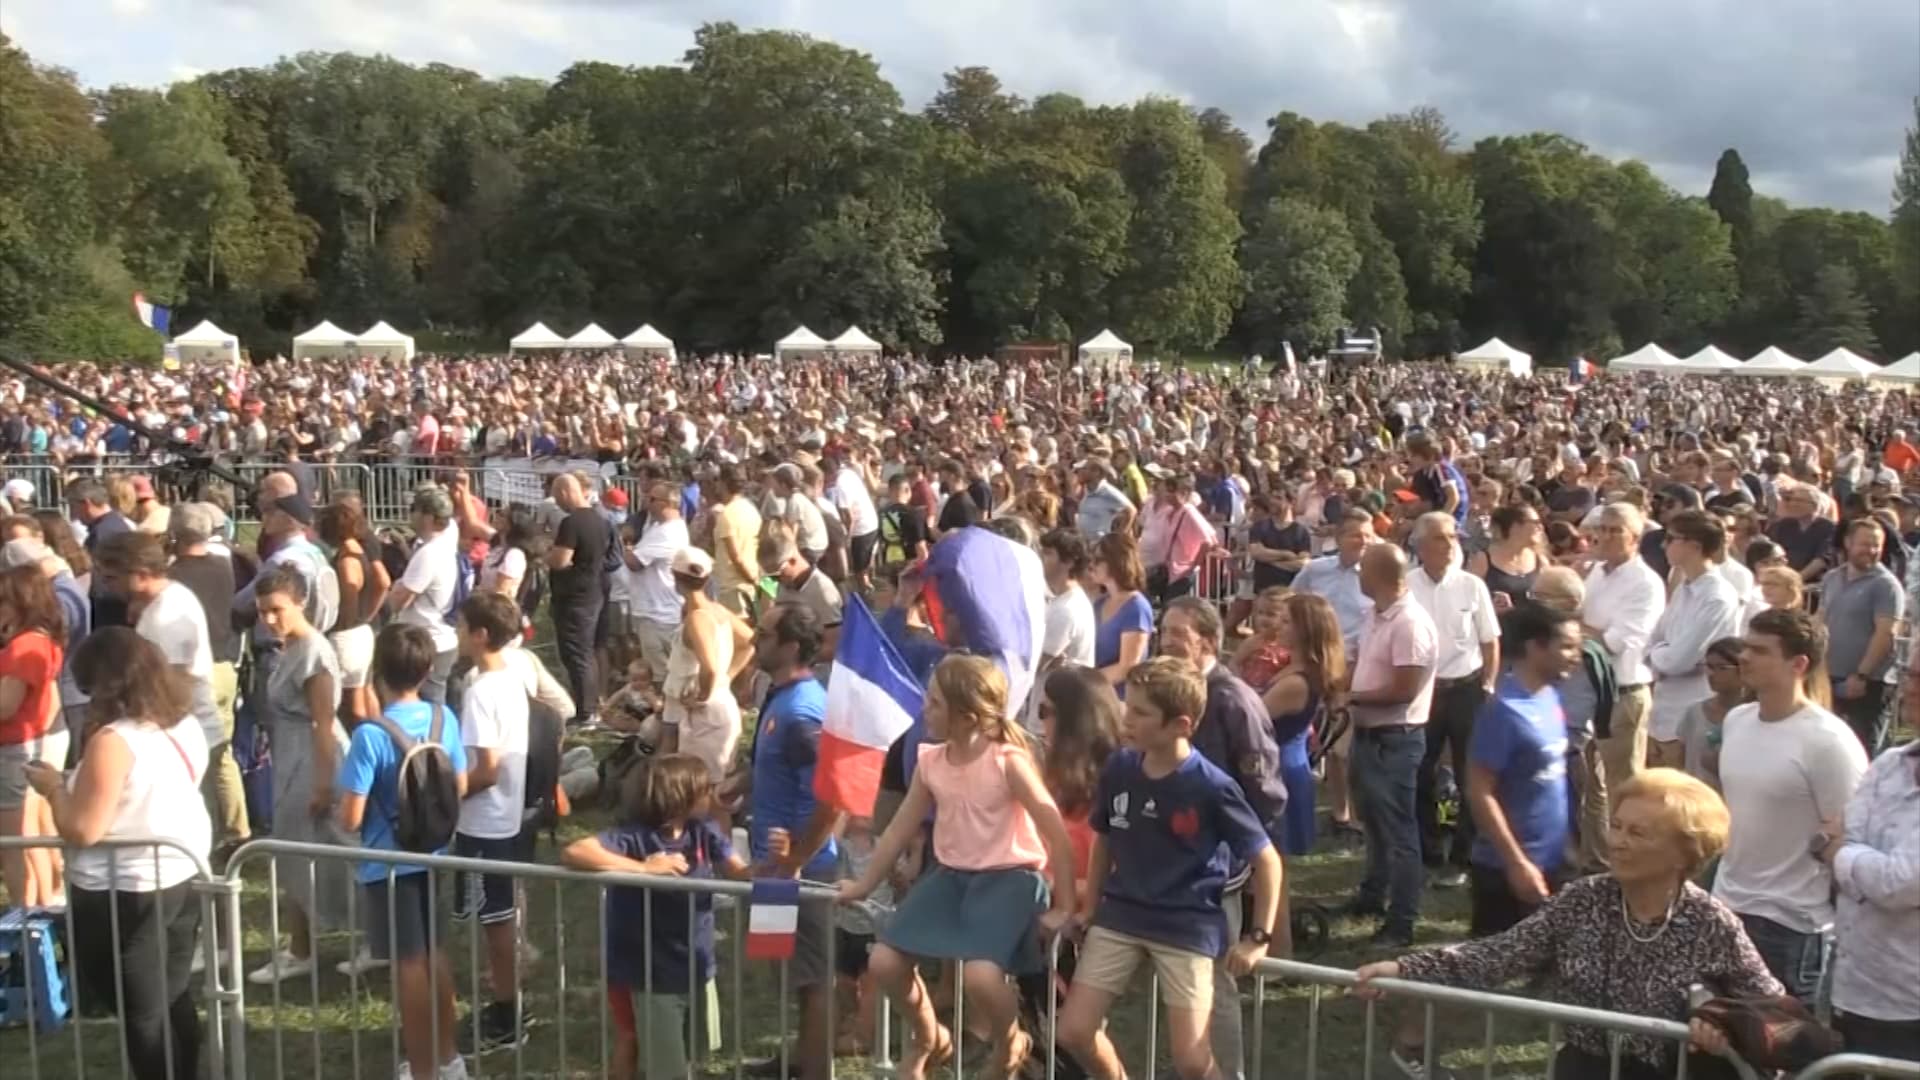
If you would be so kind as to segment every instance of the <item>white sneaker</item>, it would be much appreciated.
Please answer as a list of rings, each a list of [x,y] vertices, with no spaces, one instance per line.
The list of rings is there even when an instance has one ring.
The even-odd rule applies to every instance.
[[[452,1060],[440,1066],[436,1073],[436,1080],[469,1080],[469,1073],[463,1057],[455,1056]]]
[[[338,973],[349,978],[357,978],[367,973],[388,967],[387,961],[373,957],[369,950],[362,946],[351,959],[341,961],[334,966]]]
[[[271,985],[289,979],[308,975],[315,969],[312,958],[300,958],[282,949],[268,963],[248,974],[248,982],[255,985]]]

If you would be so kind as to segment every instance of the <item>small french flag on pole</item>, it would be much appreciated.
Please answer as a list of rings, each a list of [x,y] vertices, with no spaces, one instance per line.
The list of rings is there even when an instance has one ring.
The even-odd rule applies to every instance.
[[[137,292],[132,295],[133,306],[137,317],[141,324],[163,335],[169,334],[170,328],[170,309],[147,301],[142,293]]]
[[[1595,376],[1599,370],[1595,364],[1584,357],[1577,356],[1569,363],[1569,382],[1575,384],[1581,383]]]
[[[757,879],[752,882],[748,932],[744,948],[746,960],[783,961],[791,959],[795,953],[800,885],[796,879]]]

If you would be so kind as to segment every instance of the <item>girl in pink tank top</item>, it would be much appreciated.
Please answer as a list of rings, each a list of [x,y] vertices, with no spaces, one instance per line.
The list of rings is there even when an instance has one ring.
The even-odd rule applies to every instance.
[[[994,1033],[994,1057],[985,1076],[1013,1076],[1033,1049],[1017,1023],[1017,998],[1007,977],[1042,969],[1037,932],[1056,933],[1075,908],[1075,885],[1071,840],[1019,729],[1009,718],[1006,678],[990,659],[951,655],[935,670],[923,702],[929,743],[922,746],[908,795],[876,846],[866,875],[841,885],[841,902],[858,902],[873,891],[932,813],[935,866],[915,883],[883,930],[870,956],[869,969],[881,987],[899,1003],[913,1039],[897,1074],[903,1080],[921,1080],[929,1066],[944,1064],[953,1054],[953,1036],[940,1024],[914,964],[916,958],[961,961],[969,1010],[978,1007]]]

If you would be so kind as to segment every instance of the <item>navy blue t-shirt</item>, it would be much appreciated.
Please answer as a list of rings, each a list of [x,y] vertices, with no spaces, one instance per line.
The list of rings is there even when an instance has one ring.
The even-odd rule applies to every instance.
[[[647,890],[626,885],[607,889],[607,977],[610,983],[641,991],[647,988],[645,959],[650,956],[653,992],[687,994],[695,983],[704,983],[714,973],[714,923],[712,894]],[[599,843],[609,852],[637,861],[662,853],[679,853],[687,862],[686,878],[714,879],[716,868],[732,859],[731,841],[709,820],[690,821],[678,837],[668,839],[654,828],[637,824],[622,825],[598,834]],[[651,907],[651,940],[648,936],[648,903]],[[689,943],[689,909],[694,935]],[[690,981],[689,954],[693,964]]]
[[[767,835],[773,827],[785,828],[796,845],[815,810],[814,778],[827,699],[825,688],[811,675],[770,690],[759,714],[759,727],[751,751],[752,781],[749,832],[753,858],[757,862],[767,859]],[[801,872],[802,878],[820,883],[838,880],[838,843],[831,837]]]
[[[1099,781],[1089,824],[1105,838],[1111,864],[1093,922],[1098,927],[1217,959],[1226,952],[1226,917],[1220,901],[1232,862],[1248,862],[1271,843],[1237,783],[1195,751],[1169,774],[1156,780],[1145,773],[1141,751],[1124,748],[1111,755]]]
[[[1557,691],[1551,685],[1532,695],[1511,674],[1502,678],[1493,697],[1486,700],[1474,722],[1469,746],[1470,763],[1492,770],[1497,775],[1496,798],[1515,837],[1531,862],[1545,874],[1561,866],[1570,828],[1566,760],[1569,745],[1565,716]],[[1475,836],[1470,859],[1476,865],[1503,871],[1505,861],[1483,831]]]

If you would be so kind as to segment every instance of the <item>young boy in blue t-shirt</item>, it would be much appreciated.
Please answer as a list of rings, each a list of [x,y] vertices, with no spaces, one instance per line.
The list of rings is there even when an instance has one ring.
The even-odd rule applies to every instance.
[[[1086,887],[1096,899],[1071,988],[1059,1018],[1059,1037],[1095,1078],[1118,1080],[1125,1072],[1100,1028],[1115,998],[1127,990],[1138,964],[1148,960],[1158,975],[1167,1012],[1173,1064],[1182,1080],[1203,1080],[1216,1074],[1208,1037],[1215,963],[1224,960],[1235,975],[1245,974],[1272,949],[1284,955],[1290,948],[1288,922],[1281,918],[1283,879],[1280,858],[1237,783],[1192,749],[1190,738],[1207,702],[1205,680],[1191,663],[1162,656],[1137,665],[1128,675],[1124,724],[1128,747],[1111,755],[1097,787],[1089,822],[1095,834]],[[1240,941],[1226,942],[1227,919],[1221,900],[1231,861],[1251,863],[1253,906]]]
[[[444,920],[428,889],[431,871],[419,865],[360,862],[357,869],[368,941],[374,958],[390,961],[401,1019],[401,1036],[405,1059],[400,1071],[400,1079],[434,1077],[438,1080],[464,1080],[469,1074],[455,1047],[454,981],[442,943]],[[358,834],[363,849],[400,851],[396,838],[400,749],[379,724],[359,724],[338,771],[338,822],[343,829]],[[371,672],[388,720],[414,740],[428,739],[439,707],[420,698],[419,691],[431,672],[437,651],[428,632],[419,625],[392,623],[377,638]],[[459,791],[465,795],[467,763],[458,720],[452,709],[441,709],[441,741],[459,778]],[[436,1011],[438,1046],[434,1040]]]

